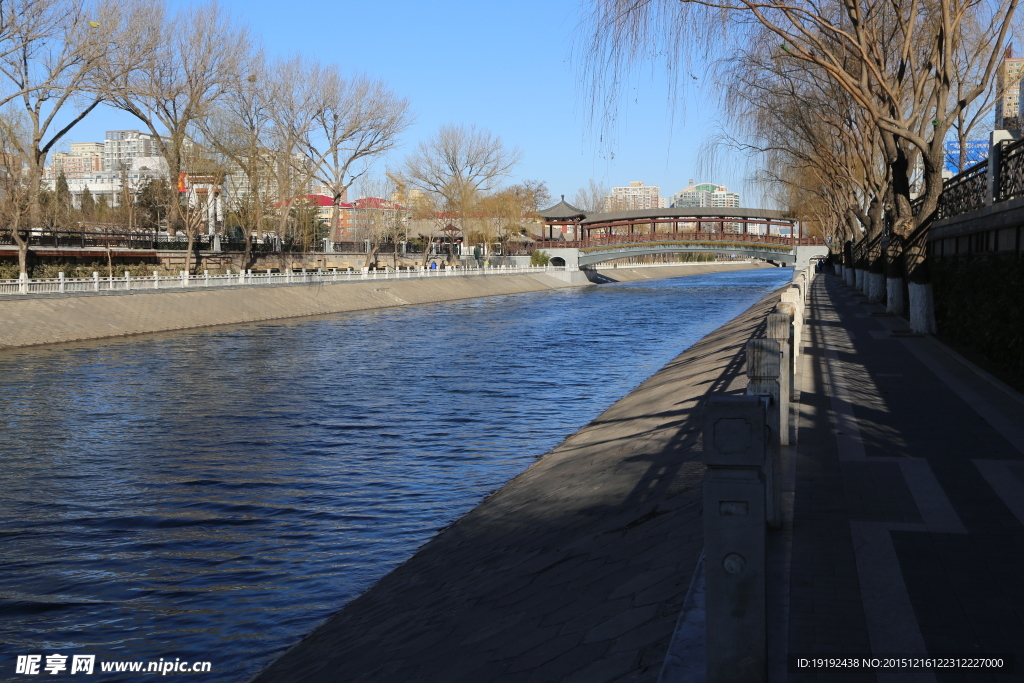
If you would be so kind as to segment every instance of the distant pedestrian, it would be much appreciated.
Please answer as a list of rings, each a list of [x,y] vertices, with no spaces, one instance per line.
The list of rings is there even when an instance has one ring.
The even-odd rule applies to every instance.
[[[437,263],[436,261],[432,261],[430,265],[430,269],[432,270],[436,270],[437,268]]]

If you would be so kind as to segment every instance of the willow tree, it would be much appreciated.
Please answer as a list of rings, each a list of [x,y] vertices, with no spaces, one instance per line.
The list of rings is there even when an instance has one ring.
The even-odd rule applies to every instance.
[[[925,259],[927,229],[935,215],[941,193],[945,136],[961,114],[989,89],[1005,49],[1018,6],[1018,0],[831,0],[820,2],[809,0],[596,0],[592,17],[591,66],[595,77],[606,78],[657,54],[668,55],[669,66],[677,67],[693,56],[719,58],[745,46],[751,38],[769,34],[785,57],[819,70],[847,93],[878,132],[891,182],[893,237],[905,243],[905,273],[910,281],[911,327],[919,332],[934,332],[933,306]],[[917,211],[910,205],[915,152],[921,164],[921,204]],[[975,79],[959,90],[953,86],[965,72]],[[705,31],[693,31],[694,26],[715,27]]]
[[[758,169],[756,177],[776,200],[804,219],[812,216],[834,246],[855,238],[873,246],[871,252],[861,265],[869,297],[877,302],[885,299],[885,266],[881,248],[885,207],[891,204],[891,185],[878,131],[844,90],[817,68],[783,57],[770,41],[762,40],[724,61],[718,74],[730,133],[713,142],[740,150],[752,158]],[[889,300],[902,313],[902,287]]]

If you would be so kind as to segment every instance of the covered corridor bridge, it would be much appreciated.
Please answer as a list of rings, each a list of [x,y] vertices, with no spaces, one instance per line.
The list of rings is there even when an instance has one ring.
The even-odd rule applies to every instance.
[[[590,214],[580,212],[564,201],[544,212],[544,234],[535,246],[550,254],[555,263],[572,269],[626,257],[685,252],[726,253],[789,264],[806,262],[811,256],[828,253],[819,239],[797,237],[797,219],[780,211],[761,209],[686,208],[641,210]]]

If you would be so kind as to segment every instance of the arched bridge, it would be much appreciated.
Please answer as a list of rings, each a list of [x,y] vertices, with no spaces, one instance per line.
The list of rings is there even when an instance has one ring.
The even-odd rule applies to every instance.
[[[798,220],[779,211],[758,209],[682,208],[643,210],[545,218],[545,236],[536,242],[536,247],[548,253],[556,264],[574,269],[625,257],[678,253],[724,253],[788,264],[805,264],[811,257],[828,253],[823,241],[813,238],[799,237]]]

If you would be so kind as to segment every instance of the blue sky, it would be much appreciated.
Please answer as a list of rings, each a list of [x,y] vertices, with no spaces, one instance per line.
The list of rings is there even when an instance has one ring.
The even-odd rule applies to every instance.
[[[563,192],[569,198],[592,178],[611,187],[637,181],[660,186],[665,197],[684,187],[690,179],[723,183],[742,193],[743,206],[750,206],[739,169],[724,168],[712,177],[697,175],[697,151],[704,136],[718,124],[713,94],[693,88],[682,93],[685,103],[672,114],[662,76],[649,70],[631,79],[624,91],[612,145],[601,139],[601,131],[589,124],[590,100],[579,82],[583,57],[578,28],[586,6],[576,0],[526,0],[513,4],[470,2],[466,0],[317,3],[310,0],[283,2],[221,0],[221,6],[250,26],[272,55],[287,56],[300,53],[384,80],[398,94],[408,98],[417,121],[404,136],[398,152],[376,163],[372,172],[382,175],[385,168],[398,166],[405,155],[444,123],[475,124],[500,136],[506,144],[519,146],[524,154],[515,179],[545,180],[556,201]],[[72,132],[64,142],[102,140],[104,130],[141,127],[132,117],[114,110],[97,111]]]

